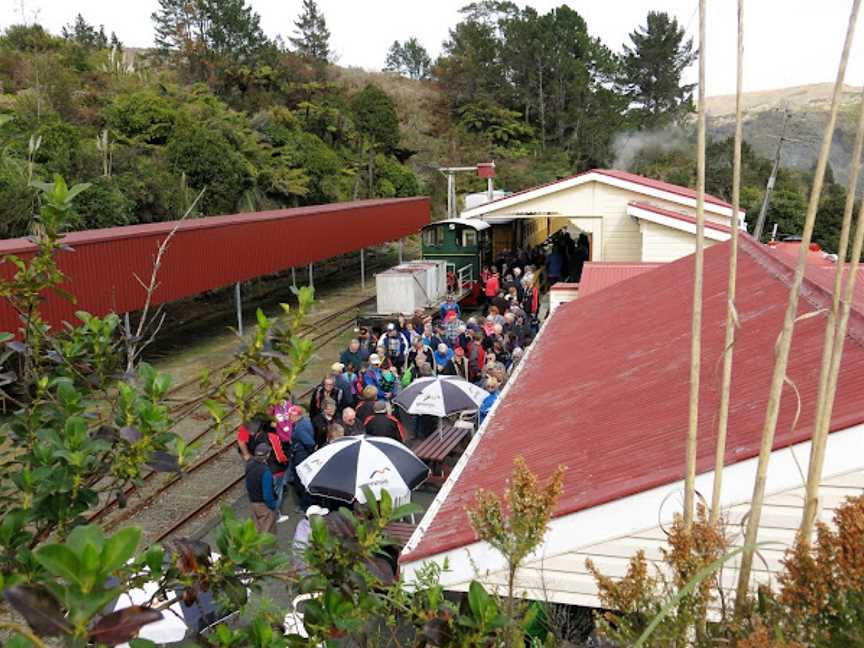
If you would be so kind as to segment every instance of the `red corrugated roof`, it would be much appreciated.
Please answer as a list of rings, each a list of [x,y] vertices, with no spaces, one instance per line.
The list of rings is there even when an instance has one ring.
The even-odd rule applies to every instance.
[[[531,470],[545,480],[561,463],[568,468],[555,516],[561,516],[682,479],[685,471],[685,441],[687,433],[693,257],[689,256],[560,307],[545,326],[517,380],[499,404],[475,450],[414,551],[402,558],[407,562],[475,542],[465,511],[479,488],[502,494],[516,455],[524,456]],[[726,462],[734,463],[757,455],[773,364],[773,349],[783,321],[793,269],[791,264],[745,235],[740,238],[737,310],[741,326],[736,339]],[[724,347],[728,242],[705,250],[701,391],[697,469],[701,473],[713,469],[721,355]],[[824,315],[797,322],[787,374],[800,393],[801,415],[793,430],[797,399],[792,388],[785,386],[775,441],[775,449],[806,440],[811,435],[825,322]],[[857,301],[852,312],[831,425],[832,432],[864,422],[864,302]],[[830,305],[830,295],[820,280],[804,279],[798,313],[809,312]]]
[[[172,301],[257,277],[304,265],[412,234],[429,222],[430,199],[421,197],[380,200],[365,200],[298,208],[193,219],[181,223],[163,259],[152,304]],[[112,311],[120,313],[141,309],[146,295],[136,276],[148,282],[157,248],[177,222],[158,223],[70,233],[63,240],[75,250],[59,252],[56,260],[68,279],[62,287],[76,295],[78,302],[73,304],[54,294],[49,294],[41,309],[46,320],[55,326],[65,321],[74,321],[74,311],[83,310],[100,316]],[[15,254],[25,258],[33,254],[35,246],[25,239],[0,240],[0,256]],[[6,301],[0,301],[0,331],[16,331],[20,325],[18,317]],[[11,263],[0,263],[0,276],[9,277],[15,271]]]
[[[688,223],[694,225],[698,224],[696,218],[684,213],[659,207],[650,203],[635,201],[631,201],[628,205],[641,209]],[[724,225],[713,222],[706,219],[704,222],[705,227],[727,233],[731,233],[729,226]]]
[[[797,261],[800,245],[800,241],[773,241],[768,244],[768,248],[779,254],[785,255],[791,259],[793,263]],[[828,257],[824,251],[816,244],[812,244],[807,254],[807,265],[836,268],[836,262]]]
[[[693,189],[623,171],[608,169],[595,169],[594,172],[659,190],[679,195],[696,200],[698,196],[697,192]],[[706,193],[704,197],[705,202],[732,209],[732,205],[718,197]]]
[[[584,264],[578,294],[580,299],[594,293],[654,269],[663,264],[659,263],[646,263],[593,262]]]
[[[477,206],[477,208],[482,207],[518,196],[533,192],[539,189],[567,182],[586,175],[594,173],[643,186],[649,188],[697,200],[697,192],[689,188],[653,179],[627,172],[611,169],[602,169],[596,168],[568,177],[535,186],[494,199]],[[731,209],[731,204],[710,194],[705,194],[705,202]]]

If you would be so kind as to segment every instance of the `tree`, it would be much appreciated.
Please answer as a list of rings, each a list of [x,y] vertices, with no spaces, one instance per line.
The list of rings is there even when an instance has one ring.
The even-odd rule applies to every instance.
[[[79,12],[76,17],[74,23],[62,28],[62,34],[65,39],[73,42],[88,50],[92,50],[105,49],[108,45],[108,40],[105,34],[104,25],[100,25],[98,30],[87,22]]]
[[[399,131],[399,121],[393,101],[380,87],[369,84],[351,100],[351,106],[356,127],[363,134],[369,137],[373,143],[386,151],[391,151],[398,145],[400,136]]]
[[[185,61],[190,70],[196,78],[207,79],[212,75],[214,67],[226,63],[247,63],[254,60],[269,43],[260,26],[260,17],[246,4],[246,0],[159,0],[159,9],[150,16],[154,24],[155,44],[163,55],[174,55]]]
[[[301,55],[320,62],[329,62],[331,55],[329,44],[330,34],[324,16],[319,10],[315,0],[303,0],[303,9],[298,19],[295,23],[295,36],[290,38],[291,43]]]
[[[388,52],[384,70],[393,71],[416,80],[423,80],[429,77],[431,69],[431,60],[426,50],[415,37],[411,37],[402,44],[397,39],[391,46]]]
[[[692,92],[695,84],[682,84],[681,79],[683,71],[695,60],[696,54],[693,50],[692,39],[685,39],[685,31],[675,18],[671,18],[667,13],[650,11],[645,24],[630,34],[631,46],[624,45],[622,79],[626,94],[634,104],[640,126],[650,128],[661,126],[671,123],[692,110]]]

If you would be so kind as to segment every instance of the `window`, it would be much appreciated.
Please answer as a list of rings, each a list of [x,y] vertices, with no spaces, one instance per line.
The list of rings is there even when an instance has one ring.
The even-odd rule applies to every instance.
[[[470,229],[464,229],[462,233],[462,246],[467,247],[476,247],[477,243],[477,234],[476,230]]]
[[[444,231],[442,227],[438,226],[436,227],[431,227],[424,229],[422,235],[423,241],[423,245],[431,247],[442,245],[444,238]]]

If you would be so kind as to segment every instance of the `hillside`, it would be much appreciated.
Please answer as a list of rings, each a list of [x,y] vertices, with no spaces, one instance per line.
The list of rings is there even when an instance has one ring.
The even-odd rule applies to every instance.
[[[789,114],[786,136],[795,140],[784,143],[781,160],[784,166],[804,171],[811,169],[815,163],[823,129],[827,120],[833,84],[823,83],[772,90],[744,93],[744,136],[758,154],[773,159],[778,139],[771,136],[781,134],[786,110]],[[848,172],[854,139],[857,111],[862,89],[845,85],[830,161],[837,181],[845,183],[848,179]],[[708,123],[710,136],[724,138],[732,135],[734,131],[735,95],[708,97]]]

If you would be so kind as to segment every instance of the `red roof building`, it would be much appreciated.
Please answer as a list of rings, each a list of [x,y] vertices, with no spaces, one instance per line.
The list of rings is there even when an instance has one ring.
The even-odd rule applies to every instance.
[[[548,600],[592,605],[598,602],[579,551],[598,556],[614,549],[585,550],[619,537],[614,550],[626,563],[625,554],[664,537],[655,528],[668,494],[680,490],[685,470],[685,442],[687,434],[693,256],[658,267],[560,306],[545,325],[403,553],[401,561],[407,576],[425,560],[448,560],[452,574],[444,577],[448,588],[461,589],[474,576],[473,563],[494,582],[501,563],[495,552],[477,540],[465,514],[479,488],[502,494],[515,458],[521,455],[543,481],[560,465],[566,466],[565,484],[547,539],[537,555],[557,565],[541,589],[535,582],[545,567],[530,566],[526,591],[547,593]],[[744,234],[740,240],[737,309],[740,326],[736,337],[726,462],[730,476],[724,479],[724,506],[749,501],[773,365],[773,350],[783,319],[794,265]],[[825,319],[821,314],[797,322],[788,367],[790,385],[784,388],[769,478],[769,493],[801,486],[802,478],[795,464],[806,466],[813,423]],[[701,392],[698,429],[697,488],[710,499],[726,309],[728,244],[718,244],[705,251]],[[857,299],[852,308],[831,429],[825,476],[859,470],[864,481],[864,302]],[[831,295],[817,269],[811,267],[802,287],[798,311],[802,315],[830,306]],[[790,543],[801,512],[796,507],[781,530]]]

